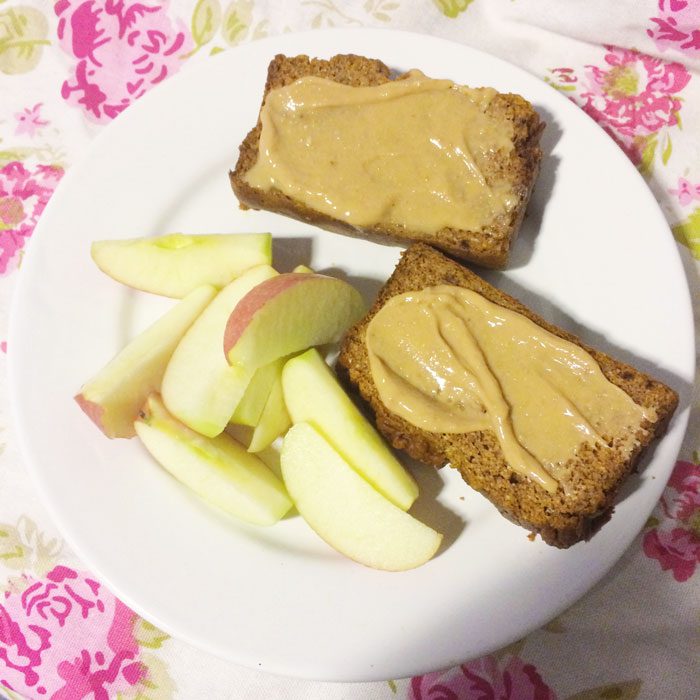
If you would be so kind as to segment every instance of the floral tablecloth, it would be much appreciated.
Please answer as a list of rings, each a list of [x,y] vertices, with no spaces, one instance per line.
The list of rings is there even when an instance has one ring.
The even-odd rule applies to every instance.
[[[0,0],[0,365],[5,363],[9,303],[20,271],[24,247],[52,193],[66,171],[81,157],[93,137],[136,99],[190,62],[207,61],[209,56],[263,36],[330,26],[381,26],[433,34],[468,44],[516,63],[564,93],[606,130],[643,174],[661,206],[678,243],[698,311],[700,307],[697,260],[700,256],[700,0],[296,0]],[[10,422],[5,373],[0,378],[0,696],[15,698],[95,699],[348,698],[591,700],[595,698],[700,699],[700,465],[700,412],[696,398],[688,435],[668,486],[642,533],[607,577],[572,608],[540,630],[501,651],[440,673],[370,684],[321,684],[268,676],[221,661],[164,634],[123,605],[67,547],[36,496],[18,451]]]

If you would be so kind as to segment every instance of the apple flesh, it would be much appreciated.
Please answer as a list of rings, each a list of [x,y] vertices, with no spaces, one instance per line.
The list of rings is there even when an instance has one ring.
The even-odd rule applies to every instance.
[[[224,336],[224,351],[231,365],[255,369],[276,359],[314,346],[336,341],[349,326],[360,318],[364,312],[364,304],[358,291],[342,280],[313,273],[284,273],[259,285],[241,300],[229,317]]]
[[[288,430],[292,423],[284,401],[281,378],[283,362],[280,362],[277,367],[277,373],[260,419],[254,430],[248,449],[251,452],[257,453],[270,446],[274,441]]]
[[[270,446],[255,453],[258,458],[262,460],[271,471],[282,481],[280,461],[280,451],[277,445],[270,445]],[[253,427],[230,423],[224,431],[248,449],[254,431]]]
[[[254,369],[229,365],[222,351],[221,343],[229,316],[238,303],[256,286],[276,276],[277,272],[267,264],[249,270],[221,290],[181,340],[174,352],[163,377],[161,393],[166,406],[173,415],[192,429],[212,438],[222,432],[230,420],[254,373]]]
[[[150,454],[173,476],[204,500],[233,516],[256,525],[272,525],[288,512],[292,504],[283,484],[258,457],[250,453],[229,435],[225,433],[214,438],[207,438],[191,430],[174,418],[167,410],[157,394],[152,394],[147,400],[135,425],[136,432]]]
[[[254,427],[259,423],[273,386],[280,377],[285,358],[281,358],[257,369],[254,374],[232,416],[230,422],[235,424],[239,424]]]
[[[424,564],[435,554],[443,536],[395,506],[359,476],[317,431],[308,423],[298,423],[289,430],[283,442],[281,457],[281,469],[288,492],[301,515],[318,535],[336,550],[356,561],[369,567],[391,571],[407,570]]]
[[[134,422],[142,405],[150,393],[159,389],[167,365],[180,340],[216,294],[216,289],[210,285],[203,285],[189,294],[156,322],[136,337],[125,347],[94,377],[84,385],[74,400],[108,438],[129,438],[134,436]]]
[[[412,477],[395,457],[374,428],[349,398],[336,379],[332,371],[314,348],[289,360],[284,366],[282,377],[285,403],[293,423],[308,422],[327,440],[355,470],[386,498],[403,510],[408,510],[418,496],[418,486]]]
[[[133,288],[175,298],[181,298],[202,284],[210,284],[221,288],[250,268],[258,265],[271,263],[272,238],[270,233],[254,234],[222,234],[192,235],[174,233],[160,237],[97,241],[92,244],[91,255],[94,261],[101,270],[112,278]]]

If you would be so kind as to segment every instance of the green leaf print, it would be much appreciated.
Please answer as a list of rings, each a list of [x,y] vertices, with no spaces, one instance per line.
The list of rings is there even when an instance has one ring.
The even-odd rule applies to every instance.
[[[22,74],[30,71],[39,64],[44,46],[51,43],[47,38],[49,26],[48,21],[42,13],[31,7],[17,6],[0,13],[0,72],[10,75]]]
[[[154,625],[139,617],[135,620],[133,632],[134,638],[140,646],[156,649],[161,647],[164,641],[169,640],[169,635],[163,632]]]
[[[507,646],[496,651],[491,654],[495,659],[499,661],[509,656],[519,656],[521,653],[525,645],[525,639],[520,639]]]
[[[263,38],[268,36],[268,30],[269,22],[266,18],[260,21],[259,21],[253,30],[252,34],[252,38],[255,39]]]
[[[562,621],[562,616],[560,616],[555,618],[541,628],[545,631],[556,634],[564,633],[567,630]]]
[[[688,247],[695,258],[700,260],[700,207],[697,207],[686,220],[675,225],[672,229],[674,236],[679,242]]]
[[[39,576],[45,575],[55,564],[62,548],[62,542],[56,539],[48,539],[40,531],[32,519],[26,516],[21,516],[18,520],[16,525],[0,524],[0,561],[8,567],[18,571],[29,571]]]
[[[659,519],[654,516],[650,516],[647,520],[644,526],[644,530],[645,529],[653,528],[659,525],[660,521]]]
[[[314,7],[318,7],[319,11],[313,18],[310,24],[312,29],[320,28],[324,26],[332,27],[336,26],[349,25],[362,26],[363,22],[348,14],[338,7],[333,0],[302,0],[301,4],[305,6]],[[365,11],[367,11],[367,5],[374,6],[378,0],[370,0],[370,2],[365,4]],[[338,3],[342,6],[348,5],[351,3]]]
[[[474,0],[433,0],[435,5],[441,10],[444,15],[450,18],[456,18],[461,13],[465,11]]]
[[[197,47],[198,48],[208,43],[214,36],[220,26],[222,13],[219,0],[198,0],[193,13],[191,24],[192,37]]]
[[[10,529],[5,526],[0,526],[0,559],[7,565],[13,568],[24,568],[25,549],[17,538],[17,534],[14,528]]]
[[[552,81],[549,77],[545,77],[544,79],[546,83],[558,90],[564,92],[573,92],[577,89],[575,85],[565,85]]]
[[[640,679],[621,683],[607,685],[589,689],[568,697],[566,700],[633,700],[638,697],[642,683]]]
[[[652,172],[654,159],[658,142],[655,134],[651,134],[648,138],[642,150],[641,160],[638,167],[639,172],[648,177]]]
[[[0,150],[0,168],[10,162],[19,161],[24,161],[32,153],[33,149],[29,148],[16,148],[14,149]]]
[[[664,146],[662,156],[662,161],[665,166],[667,164],[672,152],[672,144],[670,136],[666,133],[664,140]]]
[[[383,0],[367,0],[364,4],[364,10],[375,19],[382,22],[390,22],[392,18],[389,13],[399,8],[399,2]]]
[[[160,657],[147,653],[141,653],[140,661],[146,670],[146,675],[129,691],[124,695],[123,700],[161,700],[174,697],[175,693],[175,685],[169,673],[167,665]]]
[[[223,18],[221,33],[227,44],[234,46],[242,41],[245,37],[248,31],[252,18],[252,14],[253,4],[252,0],[236,0],[230,3],[225,12]]]

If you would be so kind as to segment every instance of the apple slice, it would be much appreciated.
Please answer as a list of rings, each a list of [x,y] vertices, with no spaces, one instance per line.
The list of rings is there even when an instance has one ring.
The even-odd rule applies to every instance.
[[[278,365],[277,373],[259,422],[255,428],[248,449],[251,452],[257,453],[271,445],[274,441],[288,430],[292,423],[284,401],[281,378],[283,362]]]
[[[369,567],[392,571],[407,570],[424,564],[436,553],[443,536],[388,501],[355,472],[331,446],[309,423],[298,423],[289,430],[283,442],[281,457],[281,469],[288,492],[301,515],[318,535],[334,548],[352,559]]]
[[[280,461],[280,449],[275,444],[255,453],[258,458],[262,460],[271,471],[282,481]],[[224,431],[248,449],[254,431],[253,427],[230,423]]]
[[[317,429],[353,468],[386,498],[403,510],[408,510],[418,495],[418,486],[412,477],[394,456],[375,429],[357,408],[339,384],[332,371],[314,348],[289,360],[284,367],[282,376],[285,404],[294,423],[307,422]]]
[[[254,373],[254,369],[229,365],[222,350],[222,339],[229,316],[240,300],[259,284],[276,276],[276,271],[267,264],[249,270],[221,290],[185,335],[174,352],[163,377],[161,393],[166,406],[173,415],[192,429],[210,437],[217,435],[223,431],[242,397]]]
[[[286,358],[280,358],[257,369],[254,374],[232,416],[230,423],[246,425],[253,427],[257,426],[260,421],[273,385],[278,381]]]
[[[314,272],[311,268],[303,264],[299,264],[291,271],[294,273],[306,273],[313,274]]]
[[[207,502],[238,518],[257,525],[271,525],[278,521],[292,506],[284,485],[258,457],[249,453],[229,435],[225,433],[214,438],[207,438],[191,430],[174,418],[167,410],[157,394],[150,394],[134,427],[147,450],[169,473]]]
[[[276,359],[314,346],[338,340],[344,331],[364,314],[364,304],[358,291],[346,282],[332,277],[311,273],[285,273],[260,284],[243,298],[230,315],[224,337],[224,350],[230,364],[255,369]]]
[[[129,438],[135,435],[133,423],[148,394],[159,389],[164,372],[174,350],[186,332],[216,294],[216,289],[210,285],[204,285],[193,291],[151,326],[137,336],[110,361],[97,375],[84,385],[74,400],[108,438]]]
[[[223,287],[251,267],[271,263],[272,238],[270,233],[254,234],[220,234],[192,235],[175,233],[159,237],[97,241],[92,244],[91,253],[93,260],[101,270],[114,279],[134,288],[170,297],[181,298],[197,287],[205,283]]]

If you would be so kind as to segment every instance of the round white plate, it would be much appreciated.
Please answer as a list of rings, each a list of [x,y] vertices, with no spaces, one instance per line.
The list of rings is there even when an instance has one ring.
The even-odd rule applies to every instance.
[[[24,456],[49,508],[71,546],[124,602],[168,633],[235,662],[274,673],[318,679],[362,681],[402,677],[451,665],[496,649],[548,621],[589,589],[616,561],[642,527],[669,475],[684,432],[693,363],[692,317],[688,290],[673,238],[648,188],[622,153],[592,121],[560,94],[520,69],[467,47],[424,36],[375,30],[342,30],[285,36],[254,42],[182,71],[125,112],[96,139],[85,159],[69,171],[41,219],[22,268],[11,321],[11,397]],[[76,406],[71,397],[126,341],[172,303],[122,287],[97,271],[88,254],[91,240],[184,232],[272,231],[277,239],[276,262],[282,270],[301,262],[349,275],[370,297],[392,271],[400,249],[339,236],[274,215],[239,211],[226,172],[236,162],[238,145],[255,122],[269,60],[277,53],[326,56],[345,51],[377,57],[399,70],[419,67],[429,75],[521,93],[535,104],[548,123],[542,172],[508,273],[488,276],[551,320],[661,378],[681,392],[683,404],[668,434],[625,488],[612,520],[590,541],[563,552],[527,538],[526,531],[505,521],[486,500],[469,490],[452,470],[417,470],[423,491],[417,511],[422,519],[447,533],[448,547],[424,567],[405,573],[385,573],[364,568],[331,551],[297,516],[268,529],[248,527],[209,510],[154,463],[136,440],[106,440]]]

